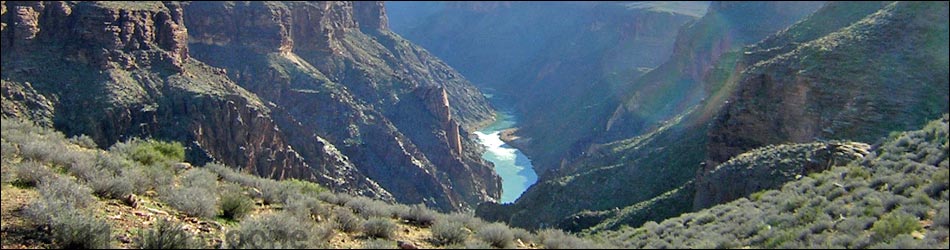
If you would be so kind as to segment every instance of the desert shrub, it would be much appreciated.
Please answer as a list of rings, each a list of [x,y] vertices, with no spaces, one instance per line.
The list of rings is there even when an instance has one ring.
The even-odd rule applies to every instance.
[[[78,210],[65,210],[53,220],[51,227],[54,244],[63,249],[79,249],[110,248],[111,228],[109,223],[103,220],[98,219],[91,215],[83,213]]]
[[[217,214],[216,197],[214,191],[202,188],[190,187],[176,187],[174,188],[168,188],[160,193],[160,199],[175,208],[189,215],[205,218],[210,218]]]
[[[436,213],[428,209],[425,205],[421,204],[411,205],[407,215],[402,218],[407,220],[411,223],[423,227],[427,227],[431,225],[436,219]]]
[[[508,226],[500,223],[492,223],[481,227],[477,230],[476,235],[478,238],[490,244],[491,246],[499,248],[507,248],[512,246],[514,237]]]
[[[701,225],[712,222],[717,218],[711,214],[707,213],[704,213],[700,215],[694,220],[695,225]]]
[[[136,169],[133,168],[131,162],[109,154],[97,153],[94,158],[85,159],[73,162],[70,166],[68,170],[71,174],[77,177],[91,187],[96,195],[105,198],[123,198],[131,194],[137,190],[136,185],[142,185],[143,177],[134,176]]]
[[[51,176],[56,175],[52,171],[41,163],[31,160],[26,160],[13,166],[15,178],[12,182],[12,184],[22,187],[35,187],[42,181],[51,178]]]
[[[854,178],[867,179],[871,177],[871,173],[867,170],[860,166],[849,166],[848,169],[849,170],[846,175],[849,178]]]
[[[763,246],[765,248],[769,248],[773,249],[784,245],[787,243],[794,241],[797,237],[797,233],[793,230],[785,230],[779,231],[774,232],[768,237]]]
[[[442,220],[442,221],[435,222],[431,228],[431,232],[433,236],[433,243],[440,245],[459,244],[464,242],[468,238],[470,231],[466,229],[463,223],[455,221],[450,221]]]
[[[3,185],[16,181],[16,176],[13,170],[11,165],[9,165],[5,162],[4,161],[0,167],[0,183],[5,184]]]
[[[297,198],[290,199],[284,209],[293,214],[301,218],[309,219],[314,218],[326,218],[329,214],[328,210],[325,206],[321,205],[317,199],[309,197],[301,196],[297,196]]]
[[[252,187],[256,186],[259,177],[247,174],[243,174],[229,167],[222,164],[216,163],[207,163],[203,168],[215,173],[219,176],[225,181],[232,182],[241,185],[241,186]]]
[[[441,218],[438,220],[442,220],[453,221],[462,223],[465,227],[473,231],[483,226],[485,222],[471,214],[467,213],[462,213],[454,212],[456,213],[444,214],[440,214]]]
[[[87,149],[96,149],[99,147],[98,146],[94,140],[90,137],[84,134],[82,135],[74,136],[69,138],[68,140],[69,142],[80,146]]]
[[[217,174],[206,169],[202,168],[192,168],[183,173],[180,177],[180,181],[181,185],[188,187],[199,188],[207,190],[215,190],[217,186]]]
[[[905,235],[899,235],[895,237],[887,242],[882,242],[871,246],[870,248],[875,249],[919,249],[928,248],[921,245],[924,241],[914,239],[912,236],[904,234]]]
[[[105,169],[110,171],[119,172],[123,170],[131,168],[136,166],[135,163],[121,156],[109,153],[100,153],[102,152],[96,154],[95,158],[95,162],[100,168]]]
[[[66,154],[66,150],[61,146],[54,143],[49,140],[39,139],[41,140],[34,140],[23,142],[20,146],[20,153],[23,158],[41,162],[53,162],[57,155],[61,155]]]
[[[511,228],[511,230],[515,239],[518,239],[527,244],[528,243],[535,242],[535,235],[534,235],[530,232],[524,229],[520,228]]]
[[[809,230],[813,233],[815,234],[819,234],[827,230],[831,229],[833,225],[832,221],[828,220],[820,220],[813,223],[809,226]]]
[[[325,223],[321,223],[316,225],[313,232],[312,236],[315,241],[322,242],[329,242],[336,234],[336,226],[335,222],[327,222]]]
[[[64,216],[76,216],[72,213],[83,211],[89,207],[94,201],[90,189],[67,178],[58,176],[53,176],[39,183],[38,189],[40,197],[26,207],[25,213],[30,220],[39,225],[46,225],[52,228],[64,222]]]
[[[13,157],[17,155],[18,151],[15,144],[11,142],[4,140],[0,142],[0,157],[4,162],[5,163],[13,159]]]
[[[545,229],[538,232],[538,238],[545,249],[566,249],[583,248],[590,245],[578,238],[570,235],[562,231],[555,229]]]
[[[348,210],[345,209],[337,211],[334,221],[339,229],[344,232],[351,233],[358,232],[362,230],[363,220]]]
[[[88,182],[90,180],[98,178],[103,175],[106,171],[96,164],[95,159],[90,161],[82,161],[71,163],[67,169],[66,169],[69,174],[75,176],[80,180]]]
[[[386,218],[375,217],[370,219],[363,223],[363,230],[366,235],[370,237],[390,239],[395,235],[396,225],[390,219]]]
[[[933,220],[934,225],[946,228],[950,227],[950,209],[948,209],[948,204],[947,202],[943,202],[937,210],[937,212],[934,217]]]
[[[298,194],[296,190],[292,186],[286,185],[281,182],[269,179],[260,178],[256,182],[255,186],[261,193],[261,197],[265,204],[285,204],[288,198]]]
[[[180,223],[164,220],[159,220],[152,228],[142,233],[138,239],[138,244],[140,248],[145,249],[191,249],[200,247],[199,242],[195,240],[193,236]]]
[[[342,204],[338,203],[339,199],[338,200],[337,195],[331,192],[324,192],[317,194],[316,198],[327,203],[340,205]]]
[[[873,217],[859,216],[851,216],[853,217],[848,217],[843,220],[835,225],[835,229],[842,232],[853,233],[859,233],[864,230],[868,228],[877,220]]]
[[[157,187],[154,183],[162,180],[154,180],[150,179],[146,169],[143,167],[133,167],[124,169],[120,173],[120,178],[126,179],[132,186],[132,193],[136,194],[143,195],[148,191],[152,189],[157,189],[158,185]],[[170,177],[168,180],[170,181]]]
[[[149,190],[153,190],[158,191],[166,188],[172,184],[174,180],[174,173],[170,168],[166,166],[147,165],[134,168],[141,171],[142,177],[135,176],[132,172],[128,176],[133,178],[132,180],[136,185],[137,194],[144,194]]]
[[[389,208],[388,204],[368,198],[360,196],[361,197],[355,197],[347,202],[345,206],[353,210],[357,214],[364,218],[379,217],[388,217],[392,215]]]
[[[341,206],[344,206],[352,200],[356,198],[357,197],[348,194],[342,193],[337,193],[336,195],[335,202],[330,202],[330,203]]]
[[[474,240],[470,241],[466,241],[463,246],[451,245],[446,248],[455,249],[489,249],[493,247],[490,244],[490,243],[479,240]]]
[[[88,180],[87,183],[93,190],[98,197],[117,199],[115,198],[123,198],[133,193],[134,187],[131,179],[120,176],[117,176],[109,171],[98,171],[101,175]]]
[[[917,217],[901,212],[897,212],[895,213],[890,213],[886,215],[878,221],[873,224],[871,230],[874,234],[874,239],[881,241],[887,241],[898,235],[904,234],[908,234],[914,231],[922,229]]]
[[[220,217],[231,220],[240,220],[254,209],[255,204],[251,199],[242,193],[240,187],[235,186],[231,186],[223,190],[219,204],[221,211]]]
[[[394,219],[401,219],[404,221],[409,222],[405,218],[409,217],[410,211],[410,206],[403,204],[396,203],[396,204],[389,205],[388,209],[391,213]]]
[[[384,239],[373,239],[365,241],[364,241],[362,246],[361,249],[397,249],[397,245],[395,241]]]
[[[302,195],[311,197],[327,191],[327,189],[314,182],[307,181],[294,179],[281,180],[282,184],[287,186],[287,188],[298,193]]]
[[[930,206],[923,204],[907,204],[899,207],[896,211],[907,214],[915,216],[915,217],[925,219],[929,217],[929,211],[931,210]]]
[[[149,139],[150,140],[143,140],[133,139],[127,142],[117,143],[110,148],[110,151],[125,155],[129,158],[142,164],[147,165],[166,163],[180,162],[184,160],[184,147],[178,142],[166,142]]]
[[[325,245],[314,232],[314,225],[308,221],[302,221],[289,214],[283,213],[271,213],[251,218],[242,222],[238,228],[234,230],[226,236],[226,240],[229,247],[236,248],[319,248]]]

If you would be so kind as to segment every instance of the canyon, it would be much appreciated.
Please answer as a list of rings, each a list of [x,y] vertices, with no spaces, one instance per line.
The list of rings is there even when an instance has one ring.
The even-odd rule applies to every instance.
[[[706,247],[943,247],[947,246],[947,115],[950,111],[950,6],[945,2],[874,1],[870,2],[486,2],[278,1],[176,2],[1,1],[0,90],[5,131],[19,131],[3,138],[4,190],[33,190],[9,171],[35,165],[71,175],[75,164],[26,162],[36,156],[19,130],[63,132],[65,147],[114,154],[142,139],[180,143],[184,151],[182,159],[163,167],[174,173],[163,193],[193,177],[177,172],[213,169],[223,184],[231,170],[260,177],[257,184],[237,186],[259,211],[294,210],[301,204],[272,205],[262,184],[270,179],[310,186],[319,206],[336,206],[334,215],[309,214],[303,217],[330,228],[321,246],[349,247],[368,246],[378,237],[334,229],[348,213],[368,219],[395,219],[409,245],[439,246],[436,225],[415,220],[425,216],[458,222],[466,238],[452,246],[488,247],[491,229],[471,225],[477,219],[517,227],[508,247],[612,247],[635,248]],[[139,194],[151,202],[166,202],[167,197]],[[121,198],[102,196],[96,201],[120,204]],[[373,211],[373,204],[387,204],[388,212]],[[333,242],[333,235],[342,235],[351,243]],[[79,176],[77,185],[98,185]]]

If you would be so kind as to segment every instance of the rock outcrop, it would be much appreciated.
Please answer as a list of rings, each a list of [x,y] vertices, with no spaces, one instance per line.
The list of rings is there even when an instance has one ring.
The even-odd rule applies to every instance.
[[[424,100],[426,107],[437,119],[442,126],[442,130],[446,131],[446,143],[449,148],[453,149],[457,153],[461,153],[462,151],[461,137],[459,133],[459,126],[457,122],[452,119],[450,106],[446,92],[444,88],[437,87],[433,88],[421,88],[417,91],[417,95]]]
[[[465,131],[491,121],[492,109],[474,87],[450,67],[389,31],[382,2],[3,2],[3,114],[48,123],[69,134],[88,134],[104,147],[132,137],[150,137],[179,141],[188,147],[188,160],[198,163],[217,161],[275,179],[294,178],[316,181],[335,190],[409,204],[422,203],[443,210],[463,210],[500,196],[500,181],[489,163],[479,158],[481,149]],[[445,105],[428,109],[415,91],[432,87],[443,89],[437,97]]]
[[[801,178],[809,174],[825,171],[834,166],[842,166],[855,161],[862,160],[869,153],[870,145],[853,142],[815,142],[806,144],[772,145],[752,150],[734,157],[728,161],[717,166],[706,173],[697,177],[693,205],[694,211],[742,198],[759,191],[764,190],[781,188],[784,184]]]
[[[355,14],[355,18],[360,28],[371,30],[384,30],[389,28],[388,20],[383,1],[357,1],[353,3],[353,7]]]
[[[436,59],[388,31],[382,5],[374,2],[360,3],[336,2],[196,3],[186,5],[186,16],[193,38],[192,49],[196,58],[225,69],[238,84],[279,107],[277,120],[289,138],[320,137],[334,145],[356,165],[349,172],[333,171],[329,173],[346,173],[350,176],[330,175],[341,185],[330,185],[340,190],[365,190],[374,182],[393,195],[392,199],[405,203],[421,203],[447,210],[462,209],[484,201],[495,199],[500,193],[500,182],[487,163],[480,159],[480,146],[462,147],[475,142],[460,134],[459,125],[473,127],[486,122],[491,110],[482,96],[459,75]],[[295,139],[292,143],[306,158],[309,142]],[[416,94],[432,88],[440,88],[439,96],[429,97]],[[221,32],[222,29],[255,30],[253,33]],[[235,25],[227,23],[244,19],[256,20]]]
[[[2,96],[2,106],[0,110],[4,117],[18,117],[28,119],[41,126],[52,127],[53,123],[52,119],[55,108],[53,102],[35,90],[29,82],[12,82],[4,80],[0,80],[1,87],[0,88],[0,96]]]
[[[255,97],[234,84],[218,70],[189,58],[187,44],[187,29],[183,28],[182,9],[173,3],[63,2],[4,2],[7,8],[17,10],[15,15],[10,11],[2,18],[6,24],[13,24],[19,28],[3,29],[3,51],[4,107],[27,107],[32,113],[4,112],[4,116],[16,116],[37,121],[52,121],[52,125],[70,134],[88,134],[100,145],[108,145],[133,137],[152,137],[180,141],[188,147],[188,157],[197,162],[218,161],[243,168],[260,175],[275,178],[296,178],[313,179],[309,167],[283,138],[269,116],[270,110]]]

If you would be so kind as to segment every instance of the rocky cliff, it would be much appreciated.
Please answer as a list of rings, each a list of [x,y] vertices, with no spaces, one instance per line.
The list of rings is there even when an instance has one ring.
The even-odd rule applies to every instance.
[[[693,203],[693,209],[697,210],[732,201],[762,190],[777,189],[781,188],[785,183],[800,179],[809,174],[822,172],[834,166],[843,166],[853,161],[862,160],[869,152],[871,146],[864,143],[848,142],[814,142],[805,144],[772,145],[752,150],[736,156],[717,166],[712,170],[705,174],[698,176],[695,186],[696,192]]]
[[[734,93],[710,129],[707,166],[713,166],[749,149],[770,144],[831,139],[848,139],[873,142],[892,131],[913,129],[947,111],[949,99],[947,40],[947,4],[898,2],[888,5],[884,9],[849,26],[810,41],[799,42],[786,40],[787,51],[759,61],[745,69],[737,81]],[[753,50],[766,50],[765,46],[773,42],[768,40]],[[796,26],[798,30],[822,24]]]
[[[491,121],[492,109],[474,87],[450,67],[389,31],[382,2],[216,2],[212,3],[140,2],[3,2],[3,114],[49,123],[70,134],[88,134],[103,146],[132,137],[152,137],[180,141],[189,147],[189,159],[196,162],[220,161],[271,178],[297,178],[317,181],[335,190],[408,203],[422,203],[444,210],[458,210],[500,197],[500,182],[488,163],[480,159],[480,148],[466,131]],[[414,94],[434,86],[443,90],[433,98]],[[433,99],[445,105],[430,108]]]
[[[309,167],[287,143],[270,118],[270,111],[259,99],[235,85],[220,71],[193,59],[188,55],[186,29],[183,24],[182,9],[176,4],[148,3],[85,2],[77,3],[55,2],[5,2],[3,6],[12,11],[4,13],[3,20],[8,27],[3,30],[3,69],[4,115],[23,117],[67,131],[71,134],[89,134],[102,146],[133,137],[154,137],[181,141],[189,147],[189,156],[199,162],[218,161],[239,166],[259,175],[277,178],[312,178]]]
[[[404,203],[423,203],[445,209],[459,209],[500,196],[500,183],[489,164],[479,158],[481,148],[467,136],[462,137],[459,126],[472,128],[489,121],[491,110],[482,96],[457,73],[427,53],[388,31],[381,3],[316,2],[312,3],[287,2],[253,3],[195,3],[187,4],[185,19],[191,26],[192,46],[196,58],[225,69],[236,82],[288,113],[278,121],[293,138],[315,135],[325,138],[357,164],[353,171],[391,191],[395,199]],[[418,95],[434,88],[440,89],[438,96]],[[348,184],[340,188],[360,190],[365,187]],[[294,146],[307,147],[306,141]],[[248,17],[256,21],[240,22]],[[236,31],[220,32],[230,28]]]

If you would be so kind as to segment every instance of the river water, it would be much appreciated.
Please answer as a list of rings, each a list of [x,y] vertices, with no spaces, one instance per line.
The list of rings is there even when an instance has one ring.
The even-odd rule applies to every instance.
[[[481,130],[475,132],[479,139],[481,144],[485,146],[486,150],[482,156],[482,158],[494,163],[494,169],[502,179],[502,186],[503,190],[501,199],[501,203],[509,203],[513,202],[530,186],[536,182],[538,178],[533,168],[530,160],[519,150],[507,144],[501,140],[500,131],[514,127],[516,120],[514,116],[509,112],[498,110],[496,117],[496,122]]]

